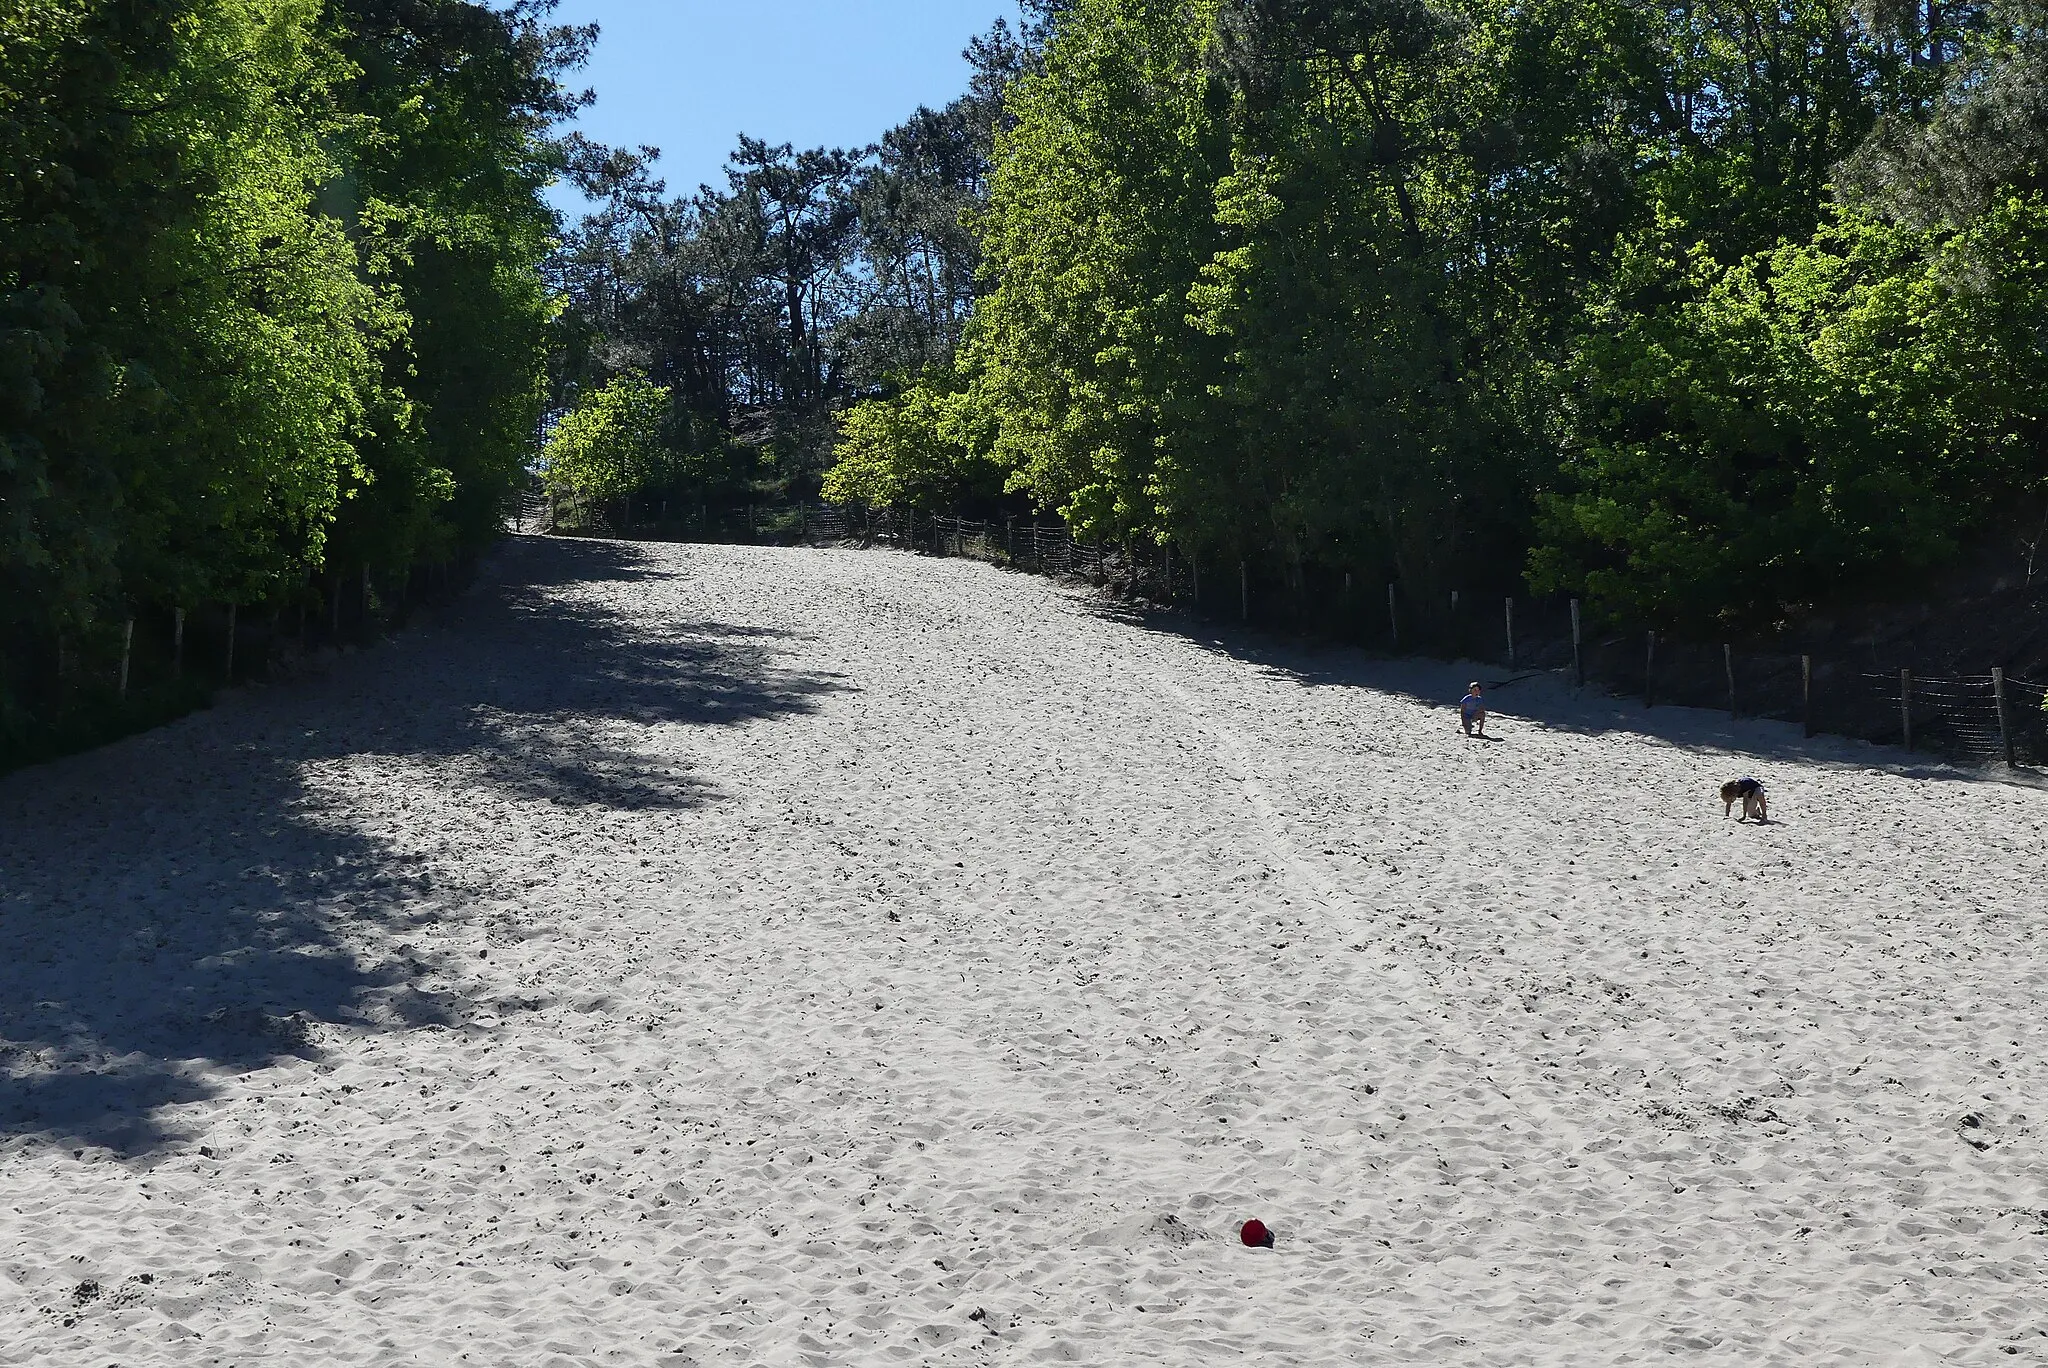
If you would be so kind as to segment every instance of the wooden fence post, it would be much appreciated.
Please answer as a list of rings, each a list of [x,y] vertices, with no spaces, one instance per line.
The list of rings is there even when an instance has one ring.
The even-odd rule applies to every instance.
[[[1654,670],[1656,647],[1656,633],[1652,631],[1647,634],[1646,668],[1645,681],[1645,709],[1654,707]]]
[[[1574,597],[1570,602],[1571,635],[1573,651],[1573,661],[1576,686],[1582,689],[1586,681],[1582,655],[1581,612],[1580,601]]]
[[[2002,749],[2005,762],[2009,769],[2016,767],[2016,753],[2008,718],[2005,682],[2005,673],[2002,667],[1993,667],[1992,680]]]
[[[1015,523],[1014,514],[1006,518],[1006,556],[1013,564],[1015,560]]]
[[[1514,670],[1516,658],[1514,623],[1514,600],[1511,595],[1505,598],[1505,622],[1506,628],[1507,662],[1510,670]]]
[[[1389,618],[1391,643],[1397,650],[1400,643],[1396,602],[1396,586],[1390,582],[1387,587],[1387,606]]]
[[[1901,697],[1900,702],[1900,711],[1904,749],[1912,751],[1912,737],[1910,703],[1912,677],[1910,669],[1901,669],[1900,674]]]
[[[182,677],[182,667],[184,647],[186,610],[178,606],[174,611],[173,670],[174,677]]]
[[[1248,579],[1248,573],[1246,563],[1240,560],[1241,620],[1248,622],[1249,618]]]
[[[127,698],[129,687],[131,654],[134,629],[134,620],[131,614],[124,622],[119,676],[118,695],[123,700]]]
[[[1811,654],[1802,654],[1801,659],[1802,681],[1802,724],[1804,737],[1811,738],[1814,734],[1812,704],[1812,682],[1813,678],[1812,659]]]
[[[1163,573],[1165,601],[1170,604],[1175,601],[1172,570],[1172,544],[1170,540],[1163,544]]]
[[[1724,667],[1726,678],[1729,708],[1731,719],[1738,717],[1735,673],[1734,669],[1731,644],[1724,642]]]
[[[1200,607],[1199,559],[1191,556],[1190,563],[1192,590],[1192,598],[1195,606]]]
[[[224,674],[227,683],[232,684],[234,675],[234,666],[238,609],[238,605],[231,602],[228,606],[227,633],[224,665],[225,669]]]

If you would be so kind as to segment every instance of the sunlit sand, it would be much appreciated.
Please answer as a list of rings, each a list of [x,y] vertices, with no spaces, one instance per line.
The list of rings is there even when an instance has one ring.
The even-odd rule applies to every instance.
[[[1489,691],[1491,744],[1461,736],[1454,705],[1474,669],[1278,651],[1122,618],[1041,580],[896,553],[518,541],[454,610],[312,682],[260,690],[113,749],[0,780],[0,1275],[0,1360],[57,1364],[1220,1364],[2016,1363],[2048,1358],[2048,947],[2042,940],[2045,793],[1783,728],[1573,697],[1546,679]],[[1724,820],[1718,785],[1747,772],[1770,785],[1771,825]],[[1273,1227],[1271,1251],[1238,1242],[1249,1217]]]

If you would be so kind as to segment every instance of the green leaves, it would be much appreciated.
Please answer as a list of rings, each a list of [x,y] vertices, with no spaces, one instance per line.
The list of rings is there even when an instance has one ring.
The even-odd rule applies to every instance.
[[[1188,319],[1187,294],[1217,238],[1212,190],[1220,141],[1204,99],[1203,52],[1212,5],[1083,3],[1063,18],[1043,75],[1024,80],[1009,104],[1015,124],[1000,137],[990,206],[980,223],[991,293],[978,302],[963,364],[996,464],[1009,471],[1010,487],[1066,514],[1081,529],[1110,534],[1158,527],[1159,478],[1173,410],[1204,377],[1187,360],[1203,347]]]
[[[1804,244],[1754,256],[1732,267],[1697,266],[1685,301],[1645,312],[1586,338],[1577,371],[1584,387],[1576,453],[1566,462],[1561,488],[1546,496],[1533,575],[1539,588],[1585,589],[1612,610],[1702,628],[1716,623],[1769,624],[1802,605],[1878,588],[1893,575],[1942,565],[2048,480],[2048,456],[2040,444],[2048,386],[2037,322],[2048,303],[2048,278],[2039,264],[2048,229],[2041,199],[2013,199],[1960,234],[1923,233],[1845,211]]]
[[[54,642],[147,605],[281,602],[342,542],[352,561],[395,569],[495,535],[504,496],[524,475],[537,423],[550,301],[537,273],[554,221],[538,195],[559,160],[546,135],[564,107],[551,75],[579,50],[574,35],[539,28],[533,6],[503,13],[463,0],[43,0],[0,8],[0,356],[0,634],[12,674],[0,679],[0,713],[36,688],[34,662],[54,657]]]
[[[1010,484],[1089,532],[1173,537],[1193,547],[1277,560],[1295,581],[1312,565],[1429,580],[1454,573],[1513,574],[1545,415],[1532,383],[1562,353],[1581,283],[1600,266],[1601,239],[1572,218],[1596,210],[1613,226],[1628,216],[1611,159],[1585,149],[1627,130],[1612,101],[1576,88],[1584,47],[1555,37],[1560,24],[1599,38],[1628,37],[1619,7],[1467,5],[1454,13],[1412,4],[1110,4],[1075,5],[1036,75],[1013,93],[982,228],[987,280],[957,380]],[[861,487],[887,488],[885,452],[927,468],[940,436],[915,434],[916,405],[860,418]]]
[[[1079,3],[1064,17],[1041,74],[1015,92],[982,225],[991,293],[980,301],[958,385],[1011,483],[1088,531],[1149,534],[1265,563],[1295,586],[1342,571],[1399,579],[1421,603],[1485,584],[1589,593],[1608,610],[1674,626],[1769,625],[1804,603],[1877,590],[1890,575],[1938,566],[2044,488],[2042,356],[2038,162],[2025,118],[2040,63],[2033,0],[1908,33],[1860,29],[1837,5],[1642,7],[1624,3],[1303,4],[1242,0],[1197,5]],[[1881,120],[1889,148],[1970,155],[1981,209],[1942,232],[1900,226],[1835,199],[1832,171]],[[958,405],[921,432],[915,403],[856,424],[862,487],[890,488],[891,461],[929,471]],[[1909,194],[1874,201],[1913,223]]]
[[[6,416],[8,447],[33,457],[33,477],[6,490],[15,533],[0,564],[28,623],[87,622],[109,596],[177,599],[258,594],[289,564],[317,549],[317,532],[357,469],[351,435],[379,399],[377,351],[400,324],[387,299],[358,275],[356,254],[336,224],[312,210],[317,186],[339,174],[329,145],[343,127],[329,96],[348,70],[322,41],[312,0],[198,0],[152,8],[79,0],[5,34],[11,61],[4,101],[35,126],[13,131],[9,159],[29,173],[9,181],[0,215],[17,228],[0,248],[10,314],[33,325],[37,340],[14,353],[18,391],[34,399]]]
[[[541,278],[557,227],[540,194],[564,160],[550,127],[579,106],[556,82],[586,53],[592,32],[545,25],[548,6],[524,5],[501,10],[466,0],[329,0],[328,17],[335,45],[360,74],[348,87],[347,175],[324,188],[322,200],[349,225],[367,272],[403,304],[406,326],[385,352],[385,372],[405,403],[358,442],[371,489],[344,507],[333,529],[333,550],[351,563],[404,564],[417,559],[442,560],[495,538],[506,502],[526,480],[541,415],[556,303]]]
[[[841,415],[836,465],[824,477],[823,497],[837,503],[859,503],[872,507],[905,506],[932,509],[950,506],[963,492],[986,495],[1000,490],[1003,472],[989,461],[989,433],[981,422],[982,407],[970,390],[946,390],[928,381],[912,385],[896,398],[861,401]]]
[[[560,419],[543,449],[543,474],[549,485],[591,501],[621,497],[662,480],[667,449],[662,432],[670,410],[671,392],[640,377],[618,377],[583,398],[576,408]]]

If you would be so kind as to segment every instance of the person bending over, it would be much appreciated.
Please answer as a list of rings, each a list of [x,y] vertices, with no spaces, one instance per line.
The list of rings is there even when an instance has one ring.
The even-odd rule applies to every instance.
[[[1729,815],[1735,803],[1740,800],[1743,810],[1741,821],[1755,820],[1760,823],[1768,823],[1767,794],[1761,782],[1748,775],[1723,785],[1719,793],[1724,802],[1724,819]]]
[[[1487,715],[1480,682],[1470,683],[1468,694],[1460,701],[1461,717],[1464,733],[1468,736],[1486,737],[1484,729]]]

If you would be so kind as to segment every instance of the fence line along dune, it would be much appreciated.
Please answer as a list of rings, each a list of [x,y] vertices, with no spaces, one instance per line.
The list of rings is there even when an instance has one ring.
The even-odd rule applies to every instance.
[[[59,1363],[897,1364],[1624,1364],[1665,1356],[1747,1364],[1998,1363],[2048,1357],[2048,1175],[2039,791],[1727,716],[1579,700],[1542,677],[1491,694],[1490,744],[1459,734],[1460,668],[1272,652],[1096,613],[1085,594],[981,564],[892,553],[517,539],[456,609],[317,681],[257,692],[101,752],[0,779],[0,1266],[16,1289],[0,1311],[0,1360]],[[1724,821],[1717,788],[1745,772],[1769,786],[1772,824]],[[1273,1229],[1272,1250],[1239,1243],[1247,1218]]]

